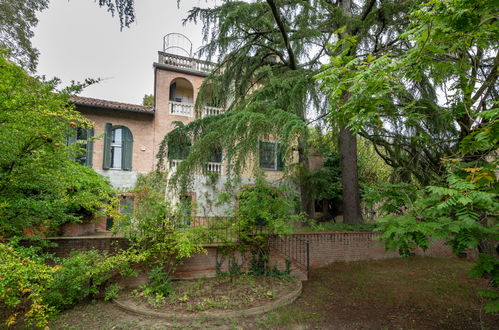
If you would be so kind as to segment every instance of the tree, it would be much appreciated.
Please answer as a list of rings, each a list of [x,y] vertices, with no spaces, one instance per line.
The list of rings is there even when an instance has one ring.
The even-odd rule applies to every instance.
[[[154,106],[154,96],[151,94],[145,94],[143,98],[143,100],[142,104],[145,106]]]
[[[248,163],[248,155],[257,154],[258,140],[270,136],[279,139],[285,146],[288,159],[292,158],[293,148],[297,148],[299,164],[292,169],[299,179],[303,210],[309,214],[313,213],[309,185],[306,180],[308,171],[308,114],[326,112],[325,98],[318,88],[318,82],[312,78],[321,70],[321,60],[329,51],[328,44],[342,33],[334,33],[346,24],[352,25],[352,29],[365,21],[365,25],[358,29],[359,35],[374,38],[371,34],[374,29],[379,37],[391,34],[395,20],[389,17],[382,23],[376,19],[387,11],[384,2],[375,7],[373,1],[361,3],[362,10],[351,7],[351,12],[345,14],[340,5],[321,0],[308,2],[300,1],[276,1],[271,0],[251,2],[225,1],[222,5],[207,9],[193,8],[186,21],[201,21],[204,25],[205,46],[199,52],[211,59],[217,56],[219,64],[216,69],[204,82],[200,90],[196,106],[198,110],[205,104],[216,98],[229,109],[224,115],[203,118],[185,126],[181,125],[164,139],[159,155],[161,160],[166,156],[169,143],[183,136],[189,136],[194,139],[190,155],[182,164],[178,172],[180,176],[195,169],[200,169],[207,160],[211,149],[217,146],[225,149],[233,171],[237,175]],[[348,192],[344,201],[353,215],[347,217],[347,221],[354,222],[359,221],[360,209],[356,176],[355,141],[342,151],[343,158],[352,160],[342,173],[350,176],[343,182]],[[387,6],[391,12],[400,12],[404,6],[389,2]],[[370,43],[364,40],[365,46]]]
[[[0,0],[0,49],[3,48],[9,51],[9,58],[23,67],[34,73],[38,60],[38,50],[33,47],[30,40],[34,35],[32,29],[37,26],[38,21],[36,13],[48,8],[49,0]],[[117,13],[120,21],[121,28],[128,27],[133,23],[135,18],[134,7],[134,1],[130,0],[99,0],[99,6],[105,6],[113,16]]]
[[[499,130],[497,103],[497,79],[498,53],[496,45],[497,26],[494,1],[451,1],[429,1],[414,8],[411,14],[411,28],[397,41],[409,46],[403,54],[393,54],[389,52],[371,53],[364,56],[348,57],[342,55],[332,58],[332,65],[322,75],[332,103],[337,106],[338,115],[345,117],[354,128],[378,144],[380,154],[387,160],[405,164],[404,169],[418,179],[422,188],[402,191],[400,186],[391,188],[379,196],[389,214],[381,220],[382,239],[386,240],[388,249],[398,248],[402,254],[407,254],[416,247],[428,248],[430,238],[445,239],[457,254],[468,248],[477,248],[488,256],[481,256],[475,273],[490,275],[493,287],[499,286],[498,269],[498,226],[495,218],[499,211],[497,169],[497,154]],[[498,311],[498,295],[496,291],[482,294],[493,299],[487,307],[488,311]],[[351,93],[347,103],[341,97],[344,89]],[[393,127],[391,123],[401,123],[401,127]],[[386,118],[389,124],[382,123]]]
[[[389,165],[399,170],[401,180],[407,182],[414,178],[419,184],[426,185],[440,178],[446,169],[440,164],[440,157],[456,154],[459,143],[471,130],[476,123],[474,119],[484,106],[497,97],[496,87],[490,84],[497,78],[497,56],[490,48],[491,39],[489,22],[474,33],[466,35],[470,23],[480,17],[489,5],[485,2],[475,4],[478,14],[470,14],[467,10],[460,14],[457,10],[446,14],[446,18],[440,17],[441,21],[430,22],[431,17],[424,14],[426,9],[440,6],[431,1],[412,13],[413,24],[410,30],[388,47],[350,57],[343,54],[332,59],[330,68],[322,76],[328,88],[332,106],[339,110],[330,116],[345,118],[358,133],[374,143],[379,153]],[[340,97],[342,90],[347,90],[353,96],[346,102]],[[356,47],[358,40],[350,38],[343,47]],[[432,13],[440,11],[436,8]],[[458,26],[460,30],[452,30]]]
[[[57,81],[40,81],[36,78],[29,76],[19,67],[0,56],[0,149],[0,236],[7,237],[14,235],[22,235],[24,228],[38,228],[45,227],[56,230],[61,223],[76,221],[110,211],[110,206],[105,203],[113,197],[112,187],[101,176],[91,169],[78,164],[70,158],[83,152],[78,145],[67,146],[66,143],[72,129],[77,126],[89,127],[89,122],[69,104],[69,90],[56,92]],[[76,85],[74,90],[80,89]]]
[[[9,1],[0,1],[0,47],[10,50],[10,58],[15,59],[17,63],[33,71],[37,65],[38,51],[32,47],[30,39],[34,35],[32,30],[38,22],[35,12],[40,12],[48,7],[48,0]]]

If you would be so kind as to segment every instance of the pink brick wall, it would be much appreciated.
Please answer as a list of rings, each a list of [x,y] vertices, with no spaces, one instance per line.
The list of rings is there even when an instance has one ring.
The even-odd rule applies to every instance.
[[[335,262],[392,258],[399,257],[397,252],[385,253],[384,244],[378,244],[375,240],[380,234],[367,232],[323,232],[319,233],[312,233],[294,234],[302,239],[309,240],[310,268],[319,268]],[[229,271],[229,257],[223,255],[219,250],[219,246],[215,245],[205,246],[207,254],[198,254],[186,260],[183,265],[179,266],[174,276],[180,278],[212,277],[216,275],[216,263],[221,263],[221,270],[225,272]],[[127,247],[127,240],[123,238],[116,238],[104,237],[102,238],[55,238],[49,239],[60,245],[50,251],[59,256],[67,256],[72,249],[83,251],[91,249],[108,250],[112,252],[119,248]],[[449,246],[444,245],[442,241],[437,241],[432,243],[429,249],[425,252],[418,250],[415,254],[439,257],[454,257]],[[285,270],[285,257],[280,253],[273,251],[269,262],[281,270]],[[292,265],[292,273],[302,280],[306,278],[305,272],[306,268],[298,265]],[[234,256],[238,264],[243,264],[243,269],[247,269],[247,264],[244,264],[244,259],[247,263],[248,257],[244,258],[237,251]],[[477,252],[473,250],[467,250],[467,257],[473,259],[477,257]]]
[[[296,236],[309,241],[310,261],[311,268],[316,268],[324,266],[334,262],[343,261],[350,261],[376,259],[382,259],[399,257],[398,252],[386,252],[384,244],[377,241],[379,234],[370,232],[321,232],[319,233],[311,233],[295,234]],[[452,252],[451,248],[440,241],[434,241],[426,252],[419,249],[414,252],[418,255],[423,255],[437,257],[456,257]],[[477,252],[473,250],[466,250],[468,257],[472,259],[476,258]]]

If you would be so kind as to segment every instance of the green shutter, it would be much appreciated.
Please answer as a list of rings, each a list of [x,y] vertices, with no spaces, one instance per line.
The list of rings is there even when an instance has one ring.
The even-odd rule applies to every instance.
[[[283,144],[279,143],[276,144],[277,154],[277,170],[283,171],[285,165],[284,156],[284,148]]]
[[[86,151],[86,155],[85,166],[92,168],[93,150],[93,139],[94,133],[93,128],[89,128],[91,129],[87,129],[87,134]]]
[[[69,128],[67,131],[67,138],[66,142],[67,146],[74,146],[74,145],[77,141],[77,132],[76,128]],[[74,153],[74,147],[68,149],[70,156],[69,156],[71,160],[75,160]]]
[[[67,145],[70,146],[77,142],[77,129],[75,128],[71,128],[67,130]]]
[[[111,153],[112,133],[112,124],[110,123],[106,123],[105,125],[104,138],[103,159],[103,169],[109,169],[111,164]]]
[[[131,131],[126,127],[122,127],[123,131],[123,138],[122,159],[122,169],[124,170],[128,170],[128,171],[132,170],[133,147],[133,137]]]
[[[265,167],[263,165],[264,154],[263,141],[259,141],[259,167],[261,168]]]

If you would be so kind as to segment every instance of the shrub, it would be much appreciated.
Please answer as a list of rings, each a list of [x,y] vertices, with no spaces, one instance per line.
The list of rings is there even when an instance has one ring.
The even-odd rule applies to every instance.
[[[295,208],[295,201],[287,195],[284,187],[275,187],[266,182],[262,178],[257,178],[255,185],[248,185],[244,187],[238,197],[238,207],[236,211],[236,219],[237,225],[240,231],[240,249],[248,249],[251,251],[250,268],[250,273],[256,275],[269,275],[272,273],[268,266],[269,254],[269,238],[273,235],[282,235],[291,233],[292,229],[292,222],[301,220],[301,216],[292,215]]]
[[[201,245],[201,238],[206,236],[204,228],[198,227],[194,228],[184,226],[189,220],[178,205],[172,205],[164,200],[164,187],[165,177],[162,172],[153,172],[140,178],[134,191],[138,199],[138,204],[134,214],[118,219],[115,230],[122,233],[130,239],[133,248],[146,256],[146,267],[154,268],[150,274],[154,277],[151,285],[160,291],[167,291],[169,277],[183,260],[197,253],[206,252]]]
[[[250,185],[244,186],[238,197],[238,206],[236,212],[236,220],[241,231],[241,239],[248,243],[260,245],[265,242],[269,235],[277,234],[281,235],[291,233],[291,224],[298,217],[292,215],[295,205],[294,201],[286,195],[285,188],[278,188],[271,185],[259,177],[254,185]]]
[[[44,302],[44,297],[45,289],[51,285],[55,274],[61,268],[58,266],[51,267],[36,259],[33,260],[23,255],[12,247],[2,243],[0,243],[0,278],[0,306],[6,309],[8,314],[5,323],[8,326],[14,326],[20,318],[24,319],[27,324],[43,328],[46,327],[48,318],[55,310]]]

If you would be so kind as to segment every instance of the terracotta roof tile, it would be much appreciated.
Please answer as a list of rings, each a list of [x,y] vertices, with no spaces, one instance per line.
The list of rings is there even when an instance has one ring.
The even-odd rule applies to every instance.
[[[70,102],[76,105],[89,106],[93,107],[120,110],[126,111],[146,113],[154,114],[154,108],[150,106],[137,105],[112,101],[98,99],[78,96],[71,96]]]

